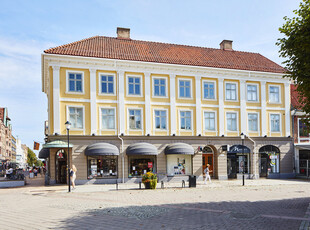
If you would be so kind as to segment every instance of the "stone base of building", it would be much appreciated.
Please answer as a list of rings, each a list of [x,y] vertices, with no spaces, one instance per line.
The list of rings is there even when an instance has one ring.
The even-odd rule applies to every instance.
[[[25,185],[25,181],[23,180],[21,181],[1,181],[0,184],[0,188],[5,188],[16,187],[20,187]]]

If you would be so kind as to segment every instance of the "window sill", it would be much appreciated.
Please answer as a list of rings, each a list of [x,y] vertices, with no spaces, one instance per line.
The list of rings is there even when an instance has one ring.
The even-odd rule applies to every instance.
[[[74,92],[66,91],[66,94],[70,94],[79,95],[83,95],[86,93],[84,92]]]

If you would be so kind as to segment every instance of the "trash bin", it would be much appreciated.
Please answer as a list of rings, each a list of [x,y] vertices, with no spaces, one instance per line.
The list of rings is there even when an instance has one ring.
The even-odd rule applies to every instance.
[[[196,176],[194,175],[190,175],[189,178],[189,187],[196,187]]]

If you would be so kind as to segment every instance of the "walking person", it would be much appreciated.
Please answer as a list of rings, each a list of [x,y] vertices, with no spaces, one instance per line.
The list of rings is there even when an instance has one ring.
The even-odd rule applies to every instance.
[[[207,183],[208,178],[210,183],[211,183],[211,178],[209,173],[212,172],[209,168],[210,165],[208,163],[207,166],[204,171],[205,175],[205,176],[204,184],[208,184]]]
[[[75,165],[72,165],[72,169],[70,171],[70,179],[72,184],[72,188],[74,191],[75,187],[75,182],[77,169]]]

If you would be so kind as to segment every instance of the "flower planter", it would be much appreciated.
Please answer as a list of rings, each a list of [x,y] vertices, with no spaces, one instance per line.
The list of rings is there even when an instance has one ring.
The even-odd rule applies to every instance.
[[[144,183],[145,189],[151,189],[151,183],[150,182],[146,182]]]
[[[147,189],[156,189],[157,181],[157,175],[151,172],[148,172],[142,176],[142,182],[144,185],[146,190]]]
[[[153,179],[153,180],[148,181],[150,182],[144,182],[145,189],[156,189],[157,183],[157,179]]]

